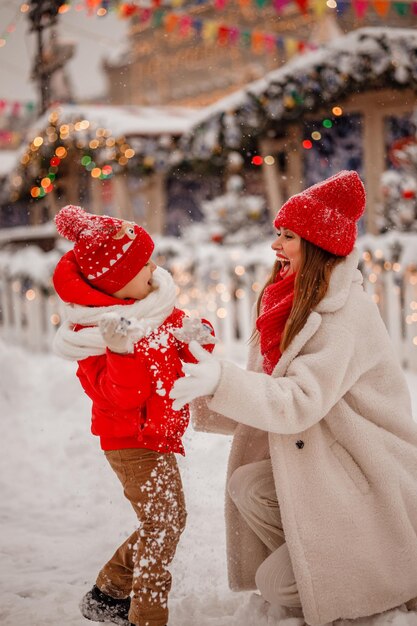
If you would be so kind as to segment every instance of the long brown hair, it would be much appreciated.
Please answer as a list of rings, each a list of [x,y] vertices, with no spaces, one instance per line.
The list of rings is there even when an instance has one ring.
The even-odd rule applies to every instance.
[[[301,238],[301,262],[295,280],[293,305],[285,326],[281,341],[280,348],[282,352],[286,349],[294,338],[304,326],[309,315],[314,308],[323,298],[327,291],[332,271],[337,264],[345,258],[337,256]],[[257,314],[259,317],[262,296],[266,287],[275,281],[281,266],[280,262],[276,261],[270,275],[262,289],[257,301]],[[257,337],[256,330],[250,339]]]

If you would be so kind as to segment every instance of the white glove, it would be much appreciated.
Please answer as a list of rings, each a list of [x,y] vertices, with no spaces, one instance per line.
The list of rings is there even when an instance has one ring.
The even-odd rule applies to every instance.
[[[141,335],[140,330],[128,319],[123,317],[116,313],[105,313],[99,321],[99,330],[107,347],[113,352],[121,354],[132,353],[134,349],[134,345]]]
[[[182,321],[182,326],[179,328],[174,328],[170,333],[179,340],[185,343],[189,343],[194,340],[198,342],[200,345],[213,344],[219,340],[211,334],[211,328],[205,324],[198,318],[185,316]]]
[[[213,395],[218,385],[221,374],[221,366],[219,361],[211,354],[203,348],[195,341],[191,341],[189,345],[189,350],[199,362],[197,364],[185,363],[183,367],[184,371],[189,376],[178,379],[173,386],[169,394],[171,399],[174,399],[173,406],[174,410],[180,410],[184,405],[201,396]]]

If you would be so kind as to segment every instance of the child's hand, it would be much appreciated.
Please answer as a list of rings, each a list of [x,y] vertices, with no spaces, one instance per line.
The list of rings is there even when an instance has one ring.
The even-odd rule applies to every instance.
[[[139,338],[138,328],[129,320],[115,313],[105,313],[99,322],[99,329],[106,345],[112,352],[124,354],[133,352],[134,345]]]
[[[211,328],[205,324],[198,318],[191,318],[185,316],[182,321],[182,327],[171,330],[171,334],[176,338],[181,341],[188,344],[192,341],[197,341],[200,345],[213,344],[217,342],[217,338],[211,334]]]

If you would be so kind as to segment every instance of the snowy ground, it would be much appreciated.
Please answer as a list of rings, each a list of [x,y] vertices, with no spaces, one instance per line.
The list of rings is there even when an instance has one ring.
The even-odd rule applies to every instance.
[[[36,355],[0,343],[0,412],[2,417],[0,465],[0,625],[5,626],[85,626],[89,623],[80,616],[77,602],[91,586],[101,565],[133,529],[135,520],[130,507],[124,499],[116,477],[106,463],[97,441],[89,432],[89,401],[83,394],[74,375],[75,366],[50,355]],[[186,439],[187,458],[180,460],[189,511],[188,525],[179,546],[173,567],[174,584],[171,596],[171,626],[299,626],[300,620],[287,620],[265,614],[257,598],[248,593],[236,594],[228,591],[226,577],[223,507],[224,478],[230,438],[200,434],[189,430]],[[417,615],[397,610],[379,617],[355,622],[355,626],[417,626]],[[408,374],[410,388],[417,389],[417,376]],[[414,391],[414,415],[417,415],[417,395]]]

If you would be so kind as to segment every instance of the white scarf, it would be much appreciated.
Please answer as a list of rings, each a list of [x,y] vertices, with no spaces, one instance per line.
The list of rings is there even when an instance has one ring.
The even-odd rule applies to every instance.
[[[74,361],[83,359],[87,357],[104,354],[106,350],[106,345],[98,327],[99,322],[104,313],[116,313],[126,318],[134,318],[138,322],[135,326],[135,331],[138,327],[138,340],[150,333],[160,326],[171,313],[175,305],[176,293],[175,285],[170,273],[158,266],[153,275],[153,283],[158,287],[145,298],[130,305],[119,305],[95,307],[90,307],[74,304],[65,304],[66,319],[56,333],[53,343],[53,349],[55,353],[63,358]],[[77,331],[72,330],[74,325],[87,326]]]

